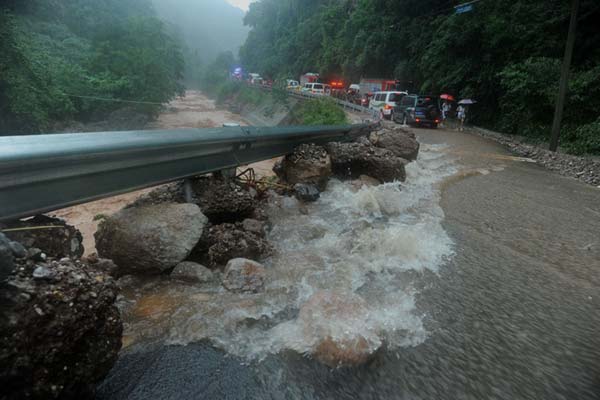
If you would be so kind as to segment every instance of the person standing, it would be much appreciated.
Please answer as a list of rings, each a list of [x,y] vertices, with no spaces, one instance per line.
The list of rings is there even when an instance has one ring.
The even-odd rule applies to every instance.
[[[466,117],[466,108],[464,105],[460,104],[457,109],[457,116],[459,120],[459,131],[464,131],[464,124]]]
[[[445,121],[447,119],[449,110],[450,110],[450,107],[447,101],[444,101],[442,105],[442,119]]]

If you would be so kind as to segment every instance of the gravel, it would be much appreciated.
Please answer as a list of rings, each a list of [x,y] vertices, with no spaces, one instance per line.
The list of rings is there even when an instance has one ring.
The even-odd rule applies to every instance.
[[[479,128],[471,128],[469,131],[483,137],[493,140],[506,146],[513,152],[520,156],[529,158],[534,160],[539,164],[550,170],[557,172],[562,175],[575,178],[583,182],[600,188],[600,159],[596,159],[592,157],[578,156],[566,154],[558,152],[552,152],[538,146],[523,143],[518,137],[514,137],[491,131]]]

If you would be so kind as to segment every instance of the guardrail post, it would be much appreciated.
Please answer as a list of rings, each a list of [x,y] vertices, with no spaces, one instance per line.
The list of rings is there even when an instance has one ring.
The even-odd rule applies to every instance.
[[[190,178],[186,178],[183,183],[184,192],[185,198],[186,203],[194,203],[192,186],[191,184],[191,180]]]

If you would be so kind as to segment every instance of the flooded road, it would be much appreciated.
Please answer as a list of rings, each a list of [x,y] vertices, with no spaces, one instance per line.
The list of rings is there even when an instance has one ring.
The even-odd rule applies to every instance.
[[[223,399],[600,399],[600,190],[546,171],[526,160],[513,157],[496,144],[474,136],[440,129],[416,131],[422,146],[418,161],[409,165],[407,183],[358,188],[349,183],[332,181],[319,201],[305,208],[288,198],[275,198],[270,214],[274,227],[269,238],[277,252],[266,264],[270,273],[266,291],[259,295],[235,295],[225,291],[217,284],[200,287],[178,285],[168,281],[148,283],[140,290],[125,294],[130,303],[126,308],[126,348],[109,378],[98,388],[101,399]],[[367,329],[384,343],[371,362],[358,367],[331,369],[301,354],[311,347],[311,333],[301,329],[297,310],[310,294],[324,287],[361,295],[369,310],[359,326],[349,327],[335,318],[327,321],[333,329]]]

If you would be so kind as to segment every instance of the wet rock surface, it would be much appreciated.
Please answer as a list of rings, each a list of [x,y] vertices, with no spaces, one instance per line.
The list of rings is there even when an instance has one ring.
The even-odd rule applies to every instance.
[[[246,190],[232,180],[211,178],[201,178],[193,181],[192,185],[193,191],[199,205],[203,212],[213,224],[228,223],[239,221],[252,217],[257,206],[257,202],[248,190]]]
[[[246,222],[246,228],[243,221],[233,224],[228,223],[212,226],[206,230],[188,260],[204,263],[212,268],[216,268],[225,266],[229,260],[236,258],[247,258],[257,260],[262,260],[272,252],[272,248],[265,238],[265,234],[264,229],[257,229],[255,224]]]
[[[18,242],[28,248],[35,248],[39,249],[48,256],[56,258],[69,257],[78,258],[82,256],[84,252],[84,248],[82,243],[83,239],[80,231],[69,225],[63,220],[43,215],[40,215],[33,218],[22,221],[18,221],[8,224],[0,225],[0,229],[20,229],[20,230],[6,232],[6,235],[10,240]]]
[[[74,399],[87,398],[93,395],[95,384],[106,376],[116,360],[121,344],[122,325],[118,310],[114,305],[118,289],[113,279],[104,272],[88,264],[68,258],[58,260],[49,258],[44,262],[21,258],[16,260],[14,271],[0,288],[0,383],[4,399],[32,398],[37,399]]]
[[[193,262],[187,261],[178,264],[171,273],[170,276],[175,279],[186,282],[193,283],[203,283],[210,282],[213,278],[213,274],[211,270],[204,266],[200,264]]]
[[[319,199],[320,195],[319,189],[315,185],[298,183],[298,184],[294,185],[293,189],[295,197],[299,200],[306,202],[313,202]]]
[[[331,160],[325,148],[312,144],[305,144],[297,147],[294,152],[284,157],[280,165],[274,169],[276,173],[279,177],[292,186],[298,184],[307,184],[316,186],[320,190],[324,190],[327,184],[328,179],[332,174]]]
[[[236,258],[229,261],[225,268],[222,281],[223,286],[228,290],[234,292],[245,292],[258,293],[264,288],[264,284],[266,272],[264,266],[257,262],[243,258]]]
[[[530,158],[534,160],[539,164],[550,170],[557,172],[562,175],[572,177],[588,184],[600,187],[600,159],[552,152],[541,147],[524,143],[518,136],[511,136],[479,128],[469,128],[468,131],[478,135],[495,141],[506,146],[513,152],[520,156]]]
[[[311,356],[321,362],[331,367],[358,365],[362,364],[369,360],[382,344],[381,339],[369,328],[368,319],[369,313],[366,302],[357,294],[337,291],[322,290],[313,294],[301,308],[299,313],[298,320],[302,330],[302,334],[312,342]]]
[[[389,150],[396,156],[404,159],[408,161],[413,161],[417,159],[420,146],[419,142],[416,139],[414,133],[399,127],[391,129],[384,129],[380,131],[374,132],[369,136],[369,141],[375,146]]]
[[[368,175],[383,182],[404,181],[406,178],[405,165],[407,161],[394,155],[393,151],[373,146],[369,143],[363,142],[343,143],[336,142],[328,144],[327,149],[330,155],[332,163],[332,169],[335,176],[341,179],[356,179],[361,175]]]
[[[129,204],[126,208],[132,208],[151,205],[156,205],[164,203],[184,203],[185,199],[184,186],[183,181],[179,181],[166,184],[158,187],[136,199],[133,203]]]
[[[202,235],[207,219],[195,204],[173,204],[165,203],[157,205],[129,208],[124,209],[102,221],[95,235],[97,248],[100,256],[112,259],[122,273],[159,273],[174,267],[188,256]]]

